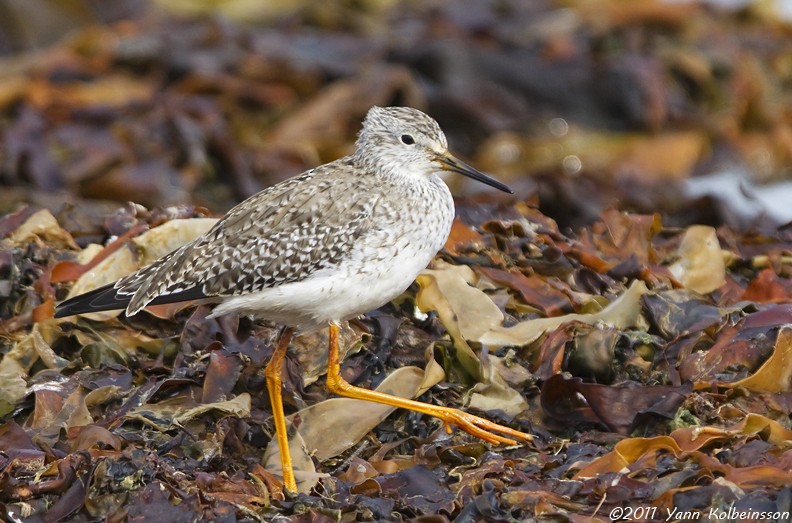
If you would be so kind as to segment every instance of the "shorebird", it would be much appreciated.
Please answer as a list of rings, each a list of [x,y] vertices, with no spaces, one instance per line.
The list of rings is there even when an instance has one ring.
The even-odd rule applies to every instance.
[[[209,318],[229,314],[251,314],[284,325],[265,373],[282,464],[284,487],[295,492],[297,488],[290,457],[281,392],[282,363],[293,334],[329,325],[328,391],[341,396],[377,402],[441,418],[449,432],[452,425],[491,443],[516,444],[516,439],[531,440],[530,435],[454,408],[429,404],[376,392],[348,384],[340,375],[338,348],[338,324],[384,305],[405,291],[443,246],[449,234],[454,216],[454,200],[440,176],[445,170],[459,173],[508,193],[510,188],[449,154],[446,137],[434,119],[415,109],[403,107],[372,107],[365,118],[353,154],[318,167],[259,192],[231,209],[208,232],[140,270],[113,283],[62,302],[55,317],[123,308],[128,317],[151,305],[200,300],[218,303]]]

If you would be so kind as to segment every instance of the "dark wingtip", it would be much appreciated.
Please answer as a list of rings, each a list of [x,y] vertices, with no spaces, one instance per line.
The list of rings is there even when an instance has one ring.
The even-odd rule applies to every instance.
[[[54,315],[55,318],[60,318],[80,314],[113,310],[118,310],[126,308],[132,297],[128,296],[119,295],[114,287],[115,283],[111,283],[106,285],[69,299],[59,304]]]
[[[58,305],[54,317],[59,318],[73,315],[105,311],[126,309],[132,298],[133,294],[118,294],[114,282],[66,300]],[[201,300],[207,298],[200,287],[193,287],[183,291],[157,296],[147,304],[155,305],[175,303],[196,300]]]

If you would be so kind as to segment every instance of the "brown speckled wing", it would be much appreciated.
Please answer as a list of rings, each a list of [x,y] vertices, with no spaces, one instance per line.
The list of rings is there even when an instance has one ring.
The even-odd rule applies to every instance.
[[[373,199],[370,190],[361,190],[359,176],[338,177],[338,169],[356,169],[346,158],[316,169],[256,194],[233,209],[206,234],[158,261],[120,280],[115,287],[120,295],[133,295],[126,314],[133,315],[152,301],[166,302],[169,295],[186,295],[205,298],[239,295],[305,279],[319,270],[339,264],[348,256],[356,240],[370,228]],[[350,201],[349,194],[362,194],[358,201]],[[311,185],[311,190],[299,190],[305,185]]]

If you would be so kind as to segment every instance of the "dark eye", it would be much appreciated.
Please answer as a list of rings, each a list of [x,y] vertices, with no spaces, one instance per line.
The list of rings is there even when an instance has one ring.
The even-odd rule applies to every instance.
[[[415,140],[414,140],[413,136],[412,136],[408,134],[402,134],[400,138],[402,142],[403,143],[407,145],[411,145],[415,144]]]

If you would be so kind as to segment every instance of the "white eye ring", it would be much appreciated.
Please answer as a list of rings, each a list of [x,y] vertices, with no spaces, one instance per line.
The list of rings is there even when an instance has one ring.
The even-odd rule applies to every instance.
[[[415,144],[415,140],[412,135],[408,134],[405,134],[401,135],[400,139],[404,144],[409,145],[413,145]]]

